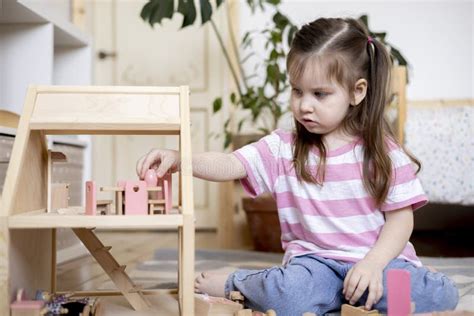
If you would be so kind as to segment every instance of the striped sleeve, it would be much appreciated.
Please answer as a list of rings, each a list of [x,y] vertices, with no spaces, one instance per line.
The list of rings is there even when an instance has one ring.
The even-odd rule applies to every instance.
[[[393,172],[392,173],[392,180],[387,199],[382,205],[381,210],[384,211],[391,211],[411,206],[413,210],[415,210],[425,205],[429,201],[420,182],[416,175],[416,168],[406,153],[400,148],[396,148],[389,153],[392,163]]]
[[[252,198],[266,192],[273,193],[274,189],[274,185],[278,174],[278,168],[277,164],[279,147],[280,147],[280,137],[275,131],[269,135],[263,137],[258,141],[247,145],[233,152],[234,155],[241,161],[245,168],[247,175],[248,176],[240,180],[240,181],[244,189]]]

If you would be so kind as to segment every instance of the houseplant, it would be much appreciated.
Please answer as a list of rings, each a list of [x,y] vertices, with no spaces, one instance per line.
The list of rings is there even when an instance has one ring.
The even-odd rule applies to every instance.
[[[223,0],[216,0],[213,6],[209,0],[200,0],[200,20],[202,24],[210,23],[213,31],[217,38],[233,79],[236,90],[226,96],[235,110],[226,120],[223,128],[224,148],[228,148],[230,144],[234,144],[234,149],[263,136],[276,129],[281,119],[287,112],[289,87],[287,75],[284,68],[286,55],[293,37],[297,29],[296,25],[279,10],[280,0],[250,0],[246,1],[252,12],[269,10],[273,12],[271,23],[262,30],[253,31],[245,33],[240,42],[239,48],[232,29],[232,21],[228,21],[231,47],[227,48],[224,44],[221,32],[216,26],[212,18],[214,12],[223,4]],[[253,200],[248,198],[243,198],[243,204],[257,249],[276,251],[280,247],[278,217],[275,204],[271,196],[267,195]],[[142,9],[141,17],[152,26],[166,18],[171,18],[178,13],[183,16],[182,28],[198,23],[196,5],[193,0],[179,0],[176,7],[173,0],[149,0]],[[399,51],[385,40],[386,32],[370,32],[371,36],[385,44],[390,50],[392,59],[395,64],[407,65],[407,61]],[[264,43],[265,53],[261,59],[256,58],[252,49],[257,38]],[[250,61],[254,62],[257,70],[263,70],[257,75],[247,75],[244,66]],[[219,96],[214,101],[212,105],[214,114],[221,111],[224,101],[223,97]],[[241,135],[244,125],[258,131],[257,135]],[[234,66],[230,57],[230,48],[237,57],[237,66]],[[367,15],[363,15],[358,18],[369,29]],[[269,244],[263,244],[267,240],[271,240]],[[274,245],[275,238],[278,245]]]

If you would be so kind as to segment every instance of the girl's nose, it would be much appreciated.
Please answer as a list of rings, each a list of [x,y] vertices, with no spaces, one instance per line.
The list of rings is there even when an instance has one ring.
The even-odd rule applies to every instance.
[[[312,105],[311,101],[307,99],[309,98],[302,98],[300,102],[300,110],[305,113],[312,113],[314,110],[313,103]]]

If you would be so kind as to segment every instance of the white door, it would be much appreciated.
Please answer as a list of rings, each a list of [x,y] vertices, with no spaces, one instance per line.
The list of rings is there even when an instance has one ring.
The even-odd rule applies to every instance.
[[[166,86],[189,85],[190,91],[192,144],[194,153],[206,151],[222,151],[222,139],[216,139],[210,134],[221,132],[224,123],[222,117],[212,115],[212,102],[214,98],[223,94],[226,71],[222,53],[214,33],[209,24],[203,27],[198,23],[183,30],[179,30],[182,17],[178,14],[171,20],[166,20],[163,26],[155,25],[154,29],[140,18],[140,10],[147,1],[115,0],[102,0],[89,3],[89,9],[93,11],[89,23],[94,38],[95,64],[94,83],[98,85],[161,85]],[[163,137],[137,136],[100,136],[93,139],[93,176],[98,185],[110,185],[121,179],[136,179],[135,164],[138,158],[153,148],[168,148],[177,149],[177,138],[170,136]],[[217,223],[219,186],[215,183],[211,183],[194,178],[194,202],[198,228],[215,228]],[[223,5],[214,17],[218,26],[225,25],[225,8]],[[177,202],[177,175],[174,179],[175,188],[173,193]],[[102,60],[96,56],[102,51]]]

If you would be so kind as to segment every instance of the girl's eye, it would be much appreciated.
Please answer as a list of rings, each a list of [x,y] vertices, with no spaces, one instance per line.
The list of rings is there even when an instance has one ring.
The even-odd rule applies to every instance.
[[[322,92],[315,92],[314,95],[319,98],[323,98],[328,95],[328,93]]]
[[[300,90],[296,88],[292,88],[292,92],[297,95],[301,95],[301,91]]]

